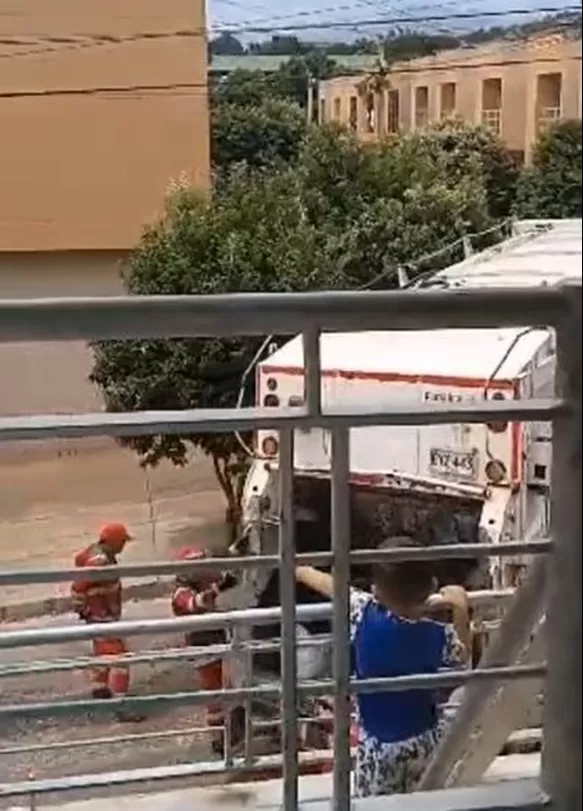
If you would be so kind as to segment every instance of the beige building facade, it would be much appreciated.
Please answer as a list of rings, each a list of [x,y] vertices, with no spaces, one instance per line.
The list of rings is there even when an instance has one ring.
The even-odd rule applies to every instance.
[[[361,76],[344,76],[321,82],[319,88],[320,120],[335,120],[351,127],[364,140],[371,140],[401,131],[407,132],[444,119],[459,118],[473,124],[482,124],[498,134],[518,157],[528,161],[538,132],[550,123],[559,120],[581,118],[581,40],[560,34],[549,34],[524,41],[498,41],[479,48],[458,49],[404,62],[394,63],[388,71],[371,75],[364,80]]]
[[[73,0],[0,0],[0,298],[115,295],[121,292],[120,263],[136,243],[144,227],[156,219],[171,181],[186,178],[205,193],[210,184],[208,90],[204,0],[85,0],[82,4]],[[102,407],[98,396],[87,381],[92,359],[85,345],[66,344],[0,345],[0,414],[83,411]]]

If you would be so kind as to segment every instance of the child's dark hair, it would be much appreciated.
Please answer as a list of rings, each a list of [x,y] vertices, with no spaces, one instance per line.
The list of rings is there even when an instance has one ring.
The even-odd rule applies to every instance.
[[[411,605],[424,603],[433,591],[435,582],[433,570],[430,562],[409,560],[401,562],[379,562],[372,565],[371,570],[372,581],[381,594],[401,604]],[[398,547],[407,547],[420,546],[411,537],[398,537],[385,540],[379,545],[377,549],[390,549]]]

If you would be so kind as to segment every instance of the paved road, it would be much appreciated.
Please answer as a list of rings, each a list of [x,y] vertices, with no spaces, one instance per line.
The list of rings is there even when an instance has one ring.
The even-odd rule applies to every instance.
[[[0,733],[0,749],[31,745],[72,743],[73,747],[32,753],[0,754],[0,782],[25,781],[31,772],[39,779],[67,775],[165,765],[211,759],[209,747],[202,735],[187,733],[176,738],[118,744],[86,745],[82,741],[92,738],[171,730],[188,730],[203,723],[200,708],[175,708],[163,713],[152,713],[144,723],[120,725],[113,717],[85,715],[21,721],[17,719],[2,723]],[[1,704],[22,703],[78,698],[87,692],[86,678],[81,670],[15,678],[3,678],[0,683]],[[189,690],[194,686],[192,664],[180,662],[137,666],[133,672],[133,691],[140,694]],[[82,656],[91,653],[87,642],[0,651],[0,664]],[[168,605],[164,600],[131,605],[126,608],[126,618],[168,617]],[[180,646],[181,638],[176,635],[161,637],[136,637],[131,642],[134,652]],[[67,625],[76,621],[70,616],[30,621],[22,625],[4,625],[1,630]],[[10,801],[0,799],[0,808],[10,807]],[[52,797],[51,802],[61,802],[63,798]]]
[[[95,447],[82,445],[63,451],[58,443],[53,443],[38,456],[8,454],[0,447],[0,481],[6,483],[0,490],[0,565],[14,568],[71,566],[76,550],[94,539],[100,525],[106,520],[122,520],[130,526],[135,539],[124,552],[123,559],[126,563],[169,559],[178,547],[189,543],[217,547],[227,542],[224,524],[224,502],[209,460],[200,454],[193,454],[189,465],[179,469],[166,462],[147,474],[139,467],[135,454],[110,442]],[[68,592],[69,583],[4,587],[0,596],[0,604],[7,605],[58,596]]]

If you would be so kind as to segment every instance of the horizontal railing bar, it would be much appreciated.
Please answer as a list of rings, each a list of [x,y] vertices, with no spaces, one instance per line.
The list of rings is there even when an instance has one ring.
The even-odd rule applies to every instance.
[[[130,743],[138,743],[151,740],[166,739],[172,739],[196,735],[205,736],[216,733],[217,729],[225,729],[224,725],[210,727],[206,726],[112,736],[78,739],[78,740],[14,746],[0,749],[0,757],[51,751],[60,751],[79,747],[112,746]],[[538,728],[526,728],[510,734],[508,745],[525,745],[532,746],[542,743],[542,730]],[[280,727],[284,720],[280,718],[275,720],[252,721],[252,728],[259,731]],[[333,721],[333,711],[327,719],[318,716],[297,718],[297,724],[321,724],[324,720]],[[327,753],[330,761],[333,756],[332,750],[320,750]],[[231,768],[225,764],[225,770]]]
[[[255,430],[278,430],[285,427],[307,428],[322,427],[329,429],[340,426],[358,427],[369,426],[387,426],[530,421],[547,421],[568,413],[569,405],[563,401],[554,399],[528,400],[509,400],[485,400],[478,403],[432,404],[387,405],[381,410],[366,403],[340,408],[326,408],[320,413],[310,414],[303,408],[265,408],[213,409],[59,415],[9,416],[0,418],[0,441],[19,441],[49,438],[76,438],[102,436],[114,437],[163,434],[213,433]]]
[[[205,726],[140,733],[134,733],[123,735],[80,739],[37,744],[21,745],[0,749],[0,757],[48,751],[61,751],[81,746],[85,748],[98,746],[115,745],[161,739],[171,739],[189,736],[200,736],[204,737],[214,734],[219,730],[225,731],[225,724],[220,725]],[[276,718],[272,720],[251,720],[251,726],[254,731],[279,729],[283,722],[283,718]],[[296,723],[301,724],[321,724],[324,720],[329,721],[333,720],[332,712],[329,718],[324,719],[318,716],[310,717],[298,716]],[[321,750],[328,752],[331,759],[332,750]],[[225,770],[232,768],[225,764]]]
[[[215,701],[230,703],[240,702],[249,699],[278,701],[281,697],[281,685],[264,685],[255,687],[219,690],[210,690],[142,696],[130,696],[102,701],[90,700],[9,705],[0,706],[0,718],[35,718],[90,713],[107,714],[115,711],[129,709],[138,709],[145,711],[153,707],[164,707],[205,704]],[[351,681],[350,688],[352,693],[397,692],[405,690],[454,688],[474,681],[513,681],[519,679],[543,678],[546,673],[546,665],[529,665],[457,671]],[[333,690],[335,682],[331,679],[298,683],[298,694],[305,696],[329,695]]]
[[[254,655],[281,650],[281,640],[277,639],[271,642],[263,642],[259,641],[243,642],[236,648],[229,644],[222,644],[155,651],[125,654],[121,656],[107,656],[108,666],[164,663],[185,660],[189,661],[212,660],[213,658],[236,654],[244,651]],[[13,678],[17,676],[28,676],[43,673],[103,667],[103,657],[77,657],[79,658],[41,661],[11,663],[0,666],[0,678]],[[326,634],[297,639],[297,648],[303,648],[327,646],[332,645],[332,635]]]
[[[60,751],[80,747],[86,748],[98,746],[112,746],[130,743],[137,743],[152,740],[162,740],[197,735],[206,736],[215,732],[219,729],[224,729],[224,726],[204,726],[181,729],[176,729],[143,733],[137,733],[124,735],[60,741],[48,743],[13,746],[0,749],[0,757],[51,751]]]
[[[51,751],[60,751],[75,748],[79,746],[85,748],[99,746],[112,746],[129,743],[137,743],[151,740],[166,739],[171,739],[189,736],[200,736],[205,737],[225,728],[224,724],[215,726],[204,726],[143,733],[136,733],[125,735],[78,739],[73,741],[59,741],[50,743],[23,745],[0,749],[0,757]],[[280,728],[283,719],[275,719],[271,721],[252,721],[253,730]],[[310,724],[322,723],[322,719],[315,717],[298,717],[297,723]],[[230,770],[230,766],[224,764],[225,771]]]
[[[158,338],[241,335],[291,334],[312,328],[324,331],[349,331],[395,329],[435,329],[517,327],[533,324],[554,326],[569,311],[569,299],[559,287],[434,291],[321,292],[277,294],[258,293],[186,296],[120,296],[112,298],[9,299],[0,301],[0,342]]]
[[[280,768],[282,763],[281,754],[257,756],[249,763],[243,758],[235,758],[232,766],[226,767],[223,761],[202,762],[159,767],[154,767],[115,772],[96,773],[13,783],[0,783],[0,797],[14,797],[33,794],[33,795],[84,789],[120,786],[138,783],[162,781],[201,776],[251,773]],[[311,752],[299,752],[301,766],[326,764],[331,756],[328,750],[315,750]]]
[[[540,789],[538,779],[529,778],[521,780],[505,781],[469,789],[456,789],[452,791],[413,795],[414,807],[420,811],[548,811],[549,801]],[[99,774],[91,774],[10,784],[0,784],[0,796],[9,797],[114,787],[151,782],[160,783],[201,776],[225,774],[225,769],[215,762],[165,766]],[[281,754],[259,757],[250,763],[238,759],[236,768],[229,769],[228,773],[231,778],[238,773],[242,776],[282,768]],[[401,807],[402,801],[397,797],[353,799],[353,811],[381,811],[389,808],[393,811]],[[299,755],[301,768],[328,764],[330,755],[327,750],[321,755],[317,752],[303,752]],[[324,793],[321,801],[313,804],[319,809],[329,806],[330,796]]]
[[[97,567],[77,568],[0,570],[0,586],[45,583],[70,582],[77,580],[103,581],[120,577],[136,577],[174,575],[184,575],[190,572],[236,570],[263,568],[279,568],[279,557],[275,555],[255,555],[257,556],[212,558],[189,562],[171,561],[149,563],[121,564],[108,570]],[[391,549],[351,550],[350,556],[352,563],[365,565],[375,562],[386,561],[459,559],[492,556],[510,556],[524,554],[538,554],[552,551],[552,543],[547,540],[492,544],[459,544],[424,547],[402,547]],[[332,562],[332,553],[328,551],[296,555],[296,565],[326,566]]]
[[[197,646],[159,651],[157,650],[108,657],[108,664],[113,665],[133,665],[146,663],[151,664],[184,660],[197,661],[233,654],[233,647],[230,643],[204,646]],[[84,669],[103,665],[103,657],[77,657],[72,659],[60,659],[9,663],[0,666],[0,678],[13,678],[19,676],[29,676],[42,673]],[[471,606],[475,608],[490,604],[508,601],[514,594],[513,588],[495,591],[483,591],[469,592],[467,596]],[[278,638],[271,641],[252,640],[240,643],[239,651],[249,651],[252,655],[280,651],[282,641]],[[317,647],[331,645],[333,638],[330,634],[316,634],[307,638],[298,638],[296,644],[297,648]],[[311,604],[311,608],[319,609],[318,619],[328,619],[332,616],[330,603]],[[487,623],[483,623],[479,627],[480,631]],[[495,620],[496,628],[500,621]]]

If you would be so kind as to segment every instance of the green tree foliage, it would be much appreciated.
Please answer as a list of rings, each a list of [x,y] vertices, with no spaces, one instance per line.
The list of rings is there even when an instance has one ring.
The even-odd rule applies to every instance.
[[[396,285],[398,268],[428,253],[432,253],[469,232],[479,232],[491,224],[485,174],[478,151],[455,163],[435,148],[435,140],[443,128],[416,133],[363,148],[352,134],[329,125],[315,130],[308,136],[299,167],[307,215],[330,235],[329,249],[336,257],[346,287],[374,286],[387,288]],[[454,131],[460,139],[469,138],[468,131],[456,127]],[[443,264],[453,257],[446,253],[443,258]]]
[[[480,139],[472,142],[470,132],[456,126],[450,135],[463,143],[450,154],[436,148],[443,127],[363,148],[352,134],[333,126],[310,128],[288,163],[253,168],[249,163],[234,165],[217,186],[211,199],[204,201],[182,187],[169,196],[164,219],[145,233],[126,265],[124,277],[129,294],[187,294],[250,291],[287,291],[395,286],[398,267],[449,243],[469,231],[477,231],[492,223]],[[238,401],[242,376],[258,349],[258,339],[233,339],[109,342],[96,345],[92,380],[102,389],[108,409],[112,411],[234,407]],[[142,437],[126,441],[147,465],[165,457],[184,465],[189,445],[200,448],[211,457],[228,505],[228,519],[237,522],[245,454],[234,436],[197,435]],[[253,374],[242,402],[254,402]]]
[[[477,127],[470,127],[460,120],[453,120],[436,124],[420,136],[415,134],[411,136],[414,140],[420,137],[424,145],[431,153],[435,161],[443,161],[445,172],[465,176],[470,169],[470,165],[477,162],[486,190],[489,214],[495,219],[507,217],[511,212],[519,175],[519,169],[501,140],[487,129]]]
[[[305,113],[295,104],[268,96],[261,103],[244,106],[237,104],[222,104],[212,110],[212,159],[214,166],[224,171],[229,169],[235,164],[244,162],[253,167],[259,167],[283,161],[287,163],[296,160],[307,129]]]
[[[245,54],[245,49],[241,42],[234,36],[227,32],[222,32],[211,40],[209,44],[209,51],[211,55],[232,55],[236,56]]]
[[[261,42],[251,43],[248,49],[250,53],[260,55],[300,55],[314,47],[309,43],[304,42],[294,35],[274,35],[270,39]]]
[[[517,216],[524,218],[580,218],[582,214],[582,121],[567,121],[552,127],[541,135],[535,146],[533,157],[532,166],[524,171],[519,182],[515,210]]]
[[[282,63],[277,70],[270,73],[240,69],[234,71],[219,81],[212,89],[212,102],[217,107],[223,104],[236,104],[242,106],[259,105],[269,98],[274,98],[294,102],[302,107],[306,107],[309,84],[309,80],[327,79],[335,75],[337,71],[336,63],[320,50],[312,50],[304,55],[291,57]]]
[[[395,61],[405,60],[435,54],[444,49],[460,47],[460,38],[446,35],[433,35],[414,32],[387,36],[381,45],[385,60],[389,64]]]
[[[335,273],[314,226],[304,219],[302,202],[294,192],[294,173],[251,173],[241,170],[226,181],[218,198],[206,203],[182,188],[170,196],[164,220],[146,232],[124,271],[126,291],[135,294],[159,294],[216,293],[261,290],[294,290],[329,286]],[[257,349],[257,341],[244,338],[224,340],[118,341],[94,345],[95,361],[92,379],[104,392],[108,411],[185,409],[194,407],[221,408],[236,405],[242,376]],[[233,435],[200,435],[141,437],[123,442],[138,453],[143,464],[154,465],[163,457],[179,465],[186,464],[188,445],[199,447],[210,456],[226,499],[228,524],[237,527],[245,453]],[[254,393],[248,389],[242,402],[249,405]]]
[[[273,92],[296,103],[301,107],[305,107],[307,103],[307,95],[312,81],[328,79],[335,75],[337,71],[336,63],[320,50],[312,50],[302,56],[292,57],[280,66],[277,72],[272,75]]]
[[[335,63],[320,51],[311,51],[304,56],[292,57],[271,74],[254,71],[236,70],[214,86],[212,94],[212,158],[214,167],[222,171],[230,169],[233,165],[242,162],[254,167],[295,160],[307,132],[306,103],[312,80],[327,78],[335,74]]]
[[[258,71],[253,71],[241,69],[237,69],[215,83],[211,89],[211,104],[215,108],[225,104],[232,104],[243,106],[260,105],[266,98],[275,97],[272,80],[269,74]]]

